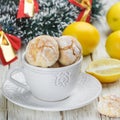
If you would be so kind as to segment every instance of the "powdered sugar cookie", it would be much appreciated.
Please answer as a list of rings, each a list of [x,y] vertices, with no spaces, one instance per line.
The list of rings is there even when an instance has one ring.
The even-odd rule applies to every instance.
[[[60,54],[59,61],[62,65],[68,65],[72,64],[78,60],[82,55],[81,51],[82,51],[81,45],[80,44],[77,40],[77,39],[71,36],[61,36],[61,37],[56,39],[59,45],[60,50]]]
[[[98,105],[98,110],[101,114],[111,117],[120,117],[120,97],[113,95],[108,95],[101,97],[99,102]]]
[[[59,57],[59,49],[58,44],[54,38],[50,36],[46,35],[43,35],[39,36],[35,38],[29,42],[26,48],[26,56],[25,54],[27,62],[32,65],[37,66],[43,67],[47,67],[51,66],[55,64]]]

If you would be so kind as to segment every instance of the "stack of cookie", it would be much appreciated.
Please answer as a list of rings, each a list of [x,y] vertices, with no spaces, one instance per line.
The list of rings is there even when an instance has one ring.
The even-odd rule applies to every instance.
[[[82,49],[80,44],[77,39],[71,36],[63,36],[59,37],[59,38],[46,35],[42,35],[35,38],[29,42],[26,48],[26,53],[25,58],[26,56],[26,61],[30,64],[36,66],[48,68],[46,67],[59,67],[73,64],[74,63],[80,59],[82,55]]]

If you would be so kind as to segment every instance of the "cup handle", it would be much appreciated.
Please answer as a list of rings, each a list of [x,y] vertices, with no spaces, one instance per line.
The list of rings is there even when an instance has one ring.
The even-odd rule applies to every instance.
[[[19,68],[12,68],[8,71],[7,78],[9,80],[13,83],[22,88],[27,89],[25,90],[30,90],[30,89],[25,80],[25,77],[23,71],[23,67]],[[21,82],[19,81],[14,78],[14,75],[18,75],[16,74],[21,74],[22,76],[20,79],[23,81]],[[19,78],[19,75],[18,76]]]

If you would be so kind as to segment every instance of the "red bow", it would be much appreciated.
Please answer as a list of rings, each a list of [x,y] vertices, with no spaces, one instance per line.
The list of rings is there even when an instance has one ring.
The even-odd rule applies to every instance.
[[[69,0],[69,2],[70,2],[78,7],[82,10],[78,16],[79,17],[75,20],[78,21],[83,21],[90,22],[90,17],[92,5],[92,0],[83,0],[80,2],[79,2],[76,0]]]
[[[15,52],[19,50],[21,47],[21,42],[20,38],[17,37],[13,35],[6,33],[5,33],[2,31],[0,31],[0,58],[3,65],[7,65],[16,60],[17,59],[17,55],[16,57]]]
[[[25,0],[20,0],[20,1],[17,14],[17,18],[19,18],[32,17],[30,16],[27,14],[26,14],[24,10],[25,10]],[[32,0],[33,4],[33,13],[37,13],[39,10],[39,5],[37,1],[38,0]],[[30,5],[26,6],[28,10],[29,12],[31,8],[30,9],[28,8],[29,6]],[[29,0],[27,0],[27,1],[28,1]],[[29,2],[28,3],[29,5]],[[31,4],[32,6],[32,3]]]

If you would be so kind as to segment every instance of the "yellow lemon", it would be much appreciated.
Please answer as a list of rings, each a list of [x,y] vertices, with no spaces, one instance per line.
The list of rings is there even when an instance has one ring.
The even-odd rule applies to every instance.
[[[107,39],[105,44],[106,50],[111,57],[113,58],[120,59],[120,30],[118,31],[116,31],[110,34]]]
[[[92,25],[86,22],[73,22],[73,23],[69,25],[64,29],[63,34],[64,35],[70,35],[76,37],[81,44],[82,46],[83,51],[83,55],[88,55],[93,52],[95,48],[96,48],[98,44],[100,39],[100,35],[97,29]]]
[[[106,17],[107,21],[109,26],[113,31],[120,30],[120,2],[118,2],[114,4],[108,11]]]
[[[120,79],[120,60],[115,59],[111,58],[103,58],[105,59],[101,59],[93,61],[89,64],[86,70],[86,72],[94,76],[103,83],[108,83],[118,81],[116,80]]]

